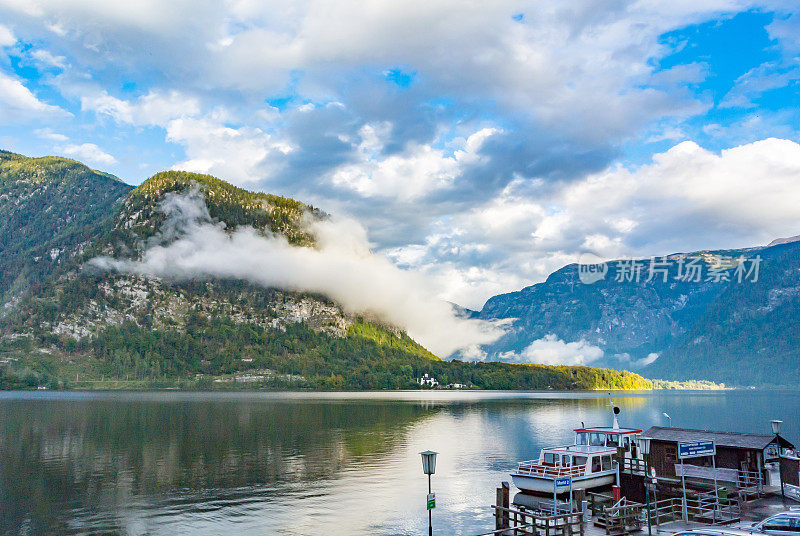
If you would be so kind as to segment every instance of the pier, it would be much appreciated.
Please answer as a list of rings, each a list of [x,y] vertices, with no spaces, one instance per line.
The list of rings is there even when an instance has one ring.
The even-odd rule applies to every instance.
[[[495,529],[474,536],[504,535],[523,536],[616,536],[636,533],[647,534],[647,510],[644,504],[622,499],[615,503],[611,494],[589,494],[586,511],[552,513],[544,509],[536,509],[505,502],[509,490],[508,483],[497,489],[499,504],[490,505],[494,511]],[[692,529],[710,528],[748,530],[753,523],[789,509],[797,504],[781,497],[780,487],[764,488],[762,496],[745,501],[734,498],[724,500],[718,505],[708,494],[686,498],[686,519],[684,519],[683,498],[669,498],[651,502],[649,515],[653,534],[672,535]],[[556,507],[564,509],[564,503]]]
[[[494,512],[495,529],[479,535],[548,536],[617,536],[634,533],[675,534],[692,529],[706,528],[750,530],[754,523],[798,505],[790,500],[799,488],[800,465],[792,444],[780,435],[780,421],[772,421],[772,434],[745,434],[673,428],[653,427],[645,432],[620,429],[616,421],[600,446],[598,429],[577,429],[576,448],[581,448],[582,434],[588,431],[597,436],[589,438],[602,448],[616,447],[613,466],[616,471],[615,485],[590,489],[573,489],[572,478],[584,476],[590,469],[573,464],[575,447],[544,448],[541,460],[521,462],[514,477],[536,473],[537,478],[552,478],[552,494],[549,498],[539,489],[521,491],[511,498],[511,485],[505,481],[497,489],[496,504],[490,505]],[[550,452],[562,453],[562,457],[547,458]]]

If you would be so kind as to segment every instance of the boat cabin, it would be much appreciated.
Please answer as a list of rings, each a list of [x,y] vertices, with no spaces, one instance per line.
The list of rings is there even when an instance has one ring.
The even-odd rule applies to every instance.
[[[595,427],[593,428],[580,428],[574,430],[576,434],[575,445],[584,445],[600,447],[606,447],[612,449],[616,452],[616,448],[623,447],[626,453],[630,453],[633,458],[637,457],[637,443],[642,430],[638,429],[631,429],[615,427]]]
[[[539,458],[536,462],[524,462],[520,463],[520,469],[537,469],[541,472],[555,476],[573,476],[586,475],[616,470],[616,463],[615,456],[619,447],[623,447],[630,457],[637,457],[637,442],[642,430],[607,427],[575,429],[575,443],[572,445],[542,449]]]

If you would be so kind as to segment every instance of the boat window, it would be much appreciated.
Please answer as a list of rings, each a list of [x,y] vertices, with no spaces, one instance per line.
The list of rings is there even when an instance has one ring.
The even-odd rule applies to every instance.
[[[581,466],[585,466],[587,461],[587,457],[581,456],[574,456],[573,460],[575,465]]]
[[[612,460],[611,456],[603,456],[602,459],[602,470],[608,470],[612,469]]]
[[[546,452],[545,454],[544,452],[544,463],[554,464],[555,465],[557,463],[558,459],[558,455],[555,454],[550,452]]]
[[[599,472],[601,469],[601,463],[600,458],[599,456],[596,456],[592,457],[592,472]]]
[[[589,445],[594,446],[604,446],[604,437],[602,434],[596,433],[591,433],[589,439]]]
[[[623,439],[623,446],[626,451],[630,450],[630,438],[627,436],[626,435]]]
[[[562,455],[561,460],[562,458],[562,466],[566,466],[567,467],[571,466],[571,460],[569,455]]]
[[[588,443],[588,434],[585,432],[578,432],[576,436],[576,445],[587,445]]]
[[[606,440],[606,446],[615,447],[619,446],[618,437],[616,434],[608,434]]]

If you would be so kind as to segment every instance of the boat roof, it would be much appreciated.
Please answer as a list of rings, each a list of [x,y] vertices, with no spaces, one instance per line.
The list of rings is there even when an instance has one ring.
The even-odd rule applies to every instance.
[[[567,446],[544,448],[541,450],[544,452],[550,452],[564,454],[584,454],[588,455],[595,454],[615,454],[617,449],[603,446],[583,445],[569,445]]]
[[[589,432],[609,434],[623,435],[630,434],[642,433],[642,430],[638,429],[604,427],[591,427],[574,429],[575,432]]]

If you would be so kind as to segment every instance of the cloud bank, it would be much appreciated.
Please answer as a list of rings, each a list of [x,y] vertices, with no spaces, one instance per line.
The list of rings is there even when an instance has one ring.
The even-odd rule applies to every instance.
[[[584,340],[572,342],[565,342],[553,334],[549,334],[542,338],[535,340],[519,353],[509,352],[501,355],[501,360],[508,361],[549,365],[572,365],[579,366],[588,365],[603,357],[604,351]]]
[[[201,194],[169,195],[161,207],[169,216],[162,233],[151,241],[139,261],[101,257],[89,261],[95,266],[127,273],[181,280],[208,277],[231,278],[246,280],[263,286],[324,294],[338,303],[348,313],[365,315],[404,329],[413,338],[439,356],[445,357],[459,349],[466,355],[475,355],[478,346],[496,340],[503,332],[497,325],[479,320],[459,317],[450,304],[438,298],[429,281],[419,274],[399,269],[384,257],[372,253],[365,229],[352,219],[306,219],[305,224],[318,241],[315,248],[291,246],[282,235],[266,235],[251,227],[241,227],[229,232],[222,223],[212,222]]]

